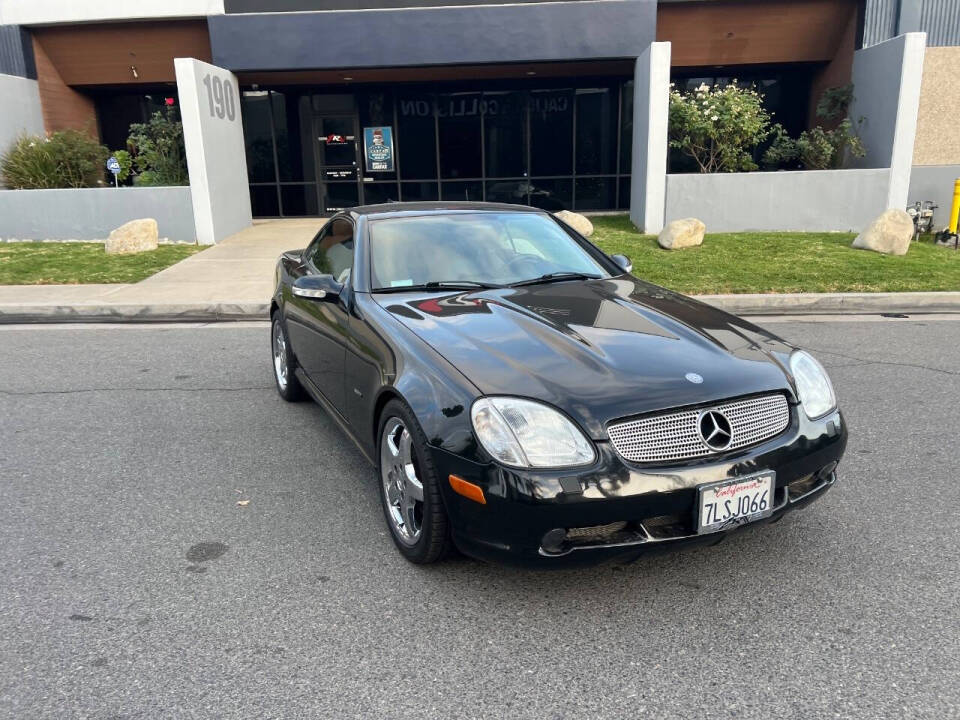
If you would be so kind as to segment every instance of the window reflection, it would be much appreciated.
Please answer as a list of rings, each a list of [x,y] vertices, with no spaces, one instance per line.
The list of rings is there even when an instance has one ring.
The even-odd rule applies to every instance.
[[[488,92],[483,94],[484,130],[484,144],[486,156],[486,176],[495,178],[502,177],[518,177],[526,174],[526,139],[524,105],[524,94],[517,92],[506,92],[492,93]]]
[[[574,95],[573,90],[554,90],[532,91],[529,100],[531,175],[566,175],[572,173],[573,145],[573,123]]]
[[[576,174],[607,174],[616,172],[617,127],[617,97],[607,88],[577,89],[576,102]]]
[[[248,179],[252,182],[275,182],[274,147],[271,127],[270,100],[268,91],[252,92],[243,92],[241,107],[247,162]]]
[[[548,210],[604,210],[628,207],[632,125],[632,81],[625,79],[602,86],[586,81],[583,87],[518,89],[514,87],[439,93],[409,88],[366,87],[349,96],[318,93],[316,88],[245,90],[242,105],[249,176],[255,216],[324,214],[365,202],[452,200],[488,201],[531,205]],[[332,164],[334,147],[319,147],[317,137],[326,133],[353,135],[356,128],[379,125],[394,126],[396,171],[372,174],[359,167],[355,178],[318,176],[318,158]],[[363,160],[357,140],[343,147],[345,168]],[[775,87],[770,88],[771,96],[782,97]]]
[[[436,110],[438,119],[441,178],[477,178],[482,176],[481,103],[481,93],[454,93],[438,95],[436,103]]]

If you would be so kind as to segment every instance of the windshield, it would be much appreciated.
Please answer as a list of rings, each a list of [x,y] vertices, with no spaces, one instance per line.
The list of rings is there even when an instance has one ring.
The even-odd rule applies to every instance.
[[[436,283],[469,283],[485,285],[507,285],[530,280],[554,273],[569,273],[608,278],[611,274],[555,222],[543,214],[519,212],[485,213],[448,214],[376,220],[370,223],[370,245],[372,268],[372,287],[375,291]]]

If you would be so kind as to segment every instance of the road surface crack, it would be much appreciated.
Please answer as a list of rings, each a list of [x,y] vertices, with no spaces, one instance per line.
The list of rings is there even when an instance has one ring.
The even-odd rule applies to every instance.
[[[824,349],[820,349],[804,346],[806,348],[816,353],[841,357],[850,360],[856,361],[861,365],[871,365],[875,364],[907,368],[926,370],[931,372],[956,376],[960,375],[960,372],[939,368],[929,366],[917,363],[912,363],[862,358],[833,351],[828,351]]]

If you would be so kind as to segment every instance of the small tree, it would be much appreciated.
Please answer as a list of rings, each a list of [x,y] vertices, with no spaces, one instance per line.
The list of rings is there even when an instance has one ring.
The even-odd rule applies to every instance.
[[[137,123],[130,126],[128,145],[134,155],[134,163],[139,174],[135,179],[135,184],[163,186],[172,185],[185,185],[189,183],[182,125],[174,108],[169,106],[162,111],[155,112],[147,123]]]
[[[723,87],[711,87],[703,84],[691,92],[670,91],[669,124],[670,146],[693,158],[702,173],[747,171],[757,169],[752,157],[753,149],[769,135],[770,116],[762,106],[762,96],[753,88],[741,88],[733,82]]]

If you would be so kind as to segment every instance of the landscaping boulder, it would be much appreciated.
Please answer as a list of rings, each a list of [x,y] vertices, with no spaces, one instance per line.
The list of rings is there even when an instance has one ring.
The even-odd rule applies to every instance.
[[[158,249],[158,226],[156,220],[151,218],[133,220],[112,231],[105,243],[105,252],[111,254],[125,254],[136,253]]]
[[[705,223],[695,218],[687,218],[672,221],[665,226],[658,236],[658,244],[665,249],[678,249],[702,245],[705,231]]]
[[[553,214],[559,219],[571,227],[584,237],[589,237],[594,231],[594,227],[588,218],[580,214],[565,210]]]
[[[876,218],[867,228],[856,237],[852,244],[853,248],[871,250],[885,254],[900,255],[905,255],[909,248],[914,232],[913,222],[908,213],[900,209],[889,209]]]

